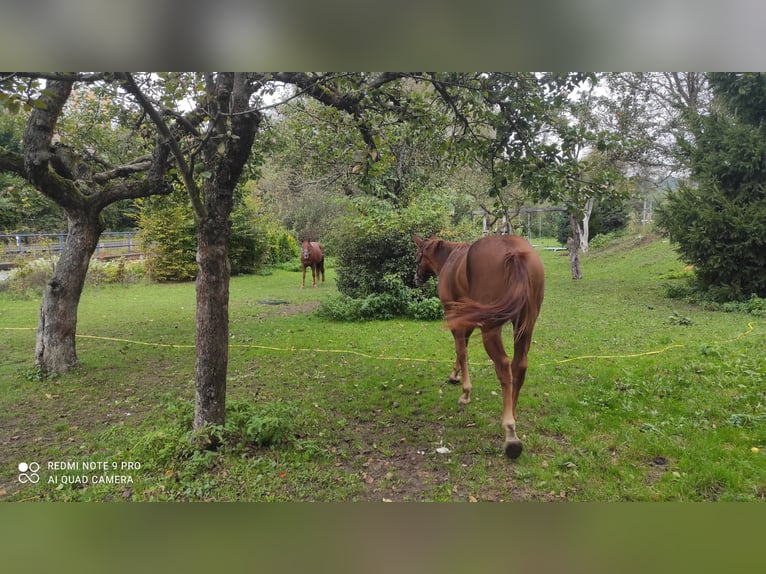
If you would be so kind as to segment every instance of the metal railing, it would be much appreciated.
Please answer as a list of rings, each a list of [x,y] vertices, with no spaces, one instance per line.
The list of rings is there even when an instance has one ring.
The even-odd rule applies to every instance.
[[[11,264],[59,253],[63,250],[67,234],[63,233],[37,234],[19,233],[17,234],[0,234],[0,263]],[[110,258],[123,256],[135,257],[141,254],[136,239],[136,231],[127,232],[105,232],[101,234],[94,255],[98,258]]]

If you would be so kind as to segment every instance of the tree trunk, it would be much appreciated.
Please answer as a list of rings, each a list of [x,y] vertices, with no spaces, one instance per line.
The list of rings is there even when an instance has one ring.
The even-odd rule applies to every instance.
[[[94,252],[102,229],[97,217],[95,219],[84,214],[68,214],[68,233],[64,247],[52,276],[45,287],[40,312],[36,339],[35,366],[46,373],[63,373],[77,366],[78,362],[75,339],[78,307],[85,281],[90,259]]]
[[[578,280],[582,278],[582,273],[580,267],[579,256],[578,252],[581,238],[580,237],[580,230],[577,218],[574,214],[570,214],[570,227],[572,231],[572,237],[568,238],[567,244],[568,248],[571,267],[572,277],[573,280]]]
[[[594,198],[588,198],[585,205],[582,221],[582,226],[580,229],[580,239],[579,246],[586,255],[589,251],[589,221],[591,216],[594,203]]]
[[[203,190],[204,206],[196,211],[198,224],[196,346],[196,387],[194,429],[199,431],[206,425],[224,425],[225,419],[226,383],[228,359],[229,320],[228,313],[230,266],[228,255],[228,241],[231,226],[230,217],[234,202],[234,189],[250,152],[261,118],[260,114],[248,110],[251,93],[246,74],[219,73],[214,81],[211,76],[208,88],[215,97],[215,108],[226,113],[214,114],[216,119],[211,129],[216,136],[209,139],[203,149],[203,163],[213,175],[204,181]],[[190,188],[190,195],[195,196],[197,191]]]
[[[222,220],[213,216],[199,222],[197,259],[198,271],[196,282],[196,389],[194,429],[198,430],[206,425],[223,425],[225,420],[226,381],[228,358],[228,310],[230,267],[227,252],[228,227],[228,215]]]

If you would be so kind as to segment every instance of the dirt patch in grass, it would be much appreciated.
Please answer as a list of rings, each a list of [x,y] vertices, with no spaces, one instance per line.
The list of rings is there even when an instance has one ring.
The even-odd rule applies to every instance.
[[[276,316],[287,317],[310,313],[316,310],[320,305],[320,301],[308,301],[300,303],[291,303],[287,301],[278,299],[263,299],[255,302],[258,313],[254,315],[249,315],[260,319],[269,318]],[[233,313],[233,318],[237,318],[237,314]]]
[[[289,304],[279,308],[279,314],[282,316],[290,316],[303,314],[312,312],[320,306],[320,301],[309,301],[301,304]]]
[[[489,447],[480,451],[472,450],[467,443],[452,445],[444,450],[412,444],[404,438],[396,439],[381,432],[380,426],[364,422],[355,427],[358,443],[381,446],[374,448],[357,446],[355,452],[341,464],[345,471],[358,477],[360,487],[355,500],[372,502],[429,501],[481,502],[490,501],[501,502],[543,500],[562,500],[558,493],[537,490],[517,478],[518,463],[507,459],[502,453],[499,436],[497,448]],[[426,437],[438,433],[443,423],[435,421],[425,421],[416,431]]]
[[[647,484],[651,486],[660,481],[662,477],[668,470],[668,468],[671,463],[665,456],[657,455],[648,462]]]

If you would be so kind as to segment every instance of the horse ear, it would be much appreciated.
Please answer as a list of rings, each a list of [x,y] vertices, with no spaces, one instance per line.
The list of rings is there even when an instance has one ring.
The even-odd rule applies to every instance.
[[[423,242],[421,238],[416,234],[413,233],[412,237],[415,244],[419,247],[421,246]]]

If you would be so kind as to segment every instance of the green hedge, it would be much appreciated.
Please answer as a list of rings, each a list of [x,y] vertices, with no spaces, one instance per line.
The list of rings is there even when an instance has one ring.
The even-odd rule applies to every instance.
[[[340,220],[331,240],[332,251],[335,257],[336,284],[341,296],[325,302],[319,311],[325,316],[337,320],[387,319],[402,316],[425,320],[434,320],[443,318],[441,306],[436,296],[435,283],[431,282],[425,289],[414,286],[415,266],[415,247],[412,237],[413,233],[426,237],[434,235],[447,239],[470,239],[447,230],[450,225],[450,214],[447,207],[436,198],[426,199],[402,209],[395,210],[383,201],[366,198],[357,203],[357,213]],[[467,228],[466,233],[477,231]]]
[[[167,197],[154,197],[142,202],[139,219],[140,229],[139,237],[146,260],[148,277],[156,281],[180,281],[193,280],[197,275],[196,252],[196,225],[186,195],[178,191]],[[231,233],[229,237],[228,249],[232,275],[255,273],[264,266],[288,261],[299,253],[297,243],[291,235],[268,217],[260,216],[249,201],[240,201],[231,214]]]

